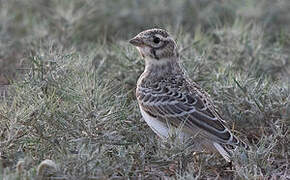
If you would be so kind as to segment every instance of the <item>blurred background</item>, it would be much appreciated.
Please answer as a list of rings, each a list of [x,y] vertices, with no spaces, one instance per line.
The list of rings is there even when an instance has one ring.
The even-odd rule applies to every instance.
[[[282,44],[286,51],[288,51],[290,42],[290,4],[288,0],[243,0],[239,1],[233,0],[150,0],[143,1],[139,0],[32,0],[0,0],[0,84],[9,84],[9,81],[13,80],[19,71],[25,71],[25,64],[33,45],[37,41],[49,41],[53,40],[61,43],[65,47],[81,48],[90,45],[95,42],[114,43],[120,40],[128,41],[128,39],[142,30],[154,27],[165,28],[175,35],[181,32],[185,32],[194,37],[197,32],[203,32],[219,41],[216,30],[222,27],[230,27],[241,22],[249,26],[256,24],[263,29],[262,35],[265,43],[273,44],[277,43]]]

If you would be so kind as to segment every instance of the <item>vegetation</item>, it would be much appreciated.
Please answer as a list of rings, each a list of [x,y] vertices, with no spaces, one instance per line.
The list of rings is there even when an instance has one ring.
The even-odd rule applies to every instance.
[[[271,1],[267,0],[245,0],[241,1],[229,0],[220,1],[190,0],[148,0],[144,1],[132,0],[61,0],[0,0],[0,81],[10,84],[6,90],[0,90],[0,179],[155,179],[163,178],[174,179],[212,179],[286,179],[290,178],[290,135],[289,131],[290,123],[290,13],[288,0]],[[135,84],[144,67],[144,63],[136,50],[127,41],[142,30],[153,27],[165,28],[176,38],[183,63],[191,78],[200,84],[211,96],[228,124],[238,136],[249,144],[250,149],[235,152],[233,159],[233,168],[229,168],[223,158],[217,155],[193,152],[190,142],[180,142],[172,136],[164,143],[152,132],[141,117],[135,97]]]

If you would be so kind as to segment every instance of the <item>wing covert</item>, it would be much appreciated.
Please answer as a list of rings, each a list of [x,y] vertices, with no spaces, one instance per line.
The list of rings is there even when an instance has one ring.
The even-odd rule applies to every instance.
[[[201,129],[203,134],[213,139],[218,142],[229,144],[236,144],[236,139],[225,126],[222,119],[215,112],[214,107],[211,107],[211,103],[207,101],[205,97],[197,91],[193,92],[183,91],[178,90],[180,89],[158,87],[158,91],[148,88],[139,88],[136,93],[139,104],[142,109],[150,115],[159,119],[164,122],[169,122],[175,126],[184,125],[184,127],[190,130],[195,130],[199,127]]]

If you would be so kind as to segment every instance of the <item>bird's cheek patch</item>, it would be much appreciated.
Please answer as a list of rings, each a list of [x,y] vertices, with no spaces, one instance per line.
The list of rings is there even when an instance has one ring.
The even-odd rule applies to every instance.
[[[159,60],[159,58],[156,53],[156,51],[153,47],[151,50],[151,53],[156,60]]]

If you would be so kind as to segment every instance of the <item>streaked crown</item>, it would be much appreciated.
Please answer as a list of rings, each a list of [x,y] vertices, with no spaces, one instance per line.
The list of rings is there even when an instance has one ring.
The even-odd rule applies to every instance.
[[[176,48],[176,44],[172,37],[170,36],[168,32],[162,29],[150,29],[144,31],[140,33],[129,41],[129,42],[135,46],[136,46],[140,53],[145,59],[148,58],[156,60],[167,59],[171,57],[177,57],[178,55]]]

